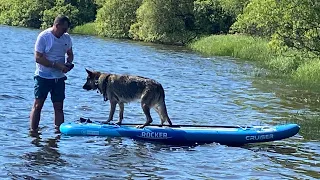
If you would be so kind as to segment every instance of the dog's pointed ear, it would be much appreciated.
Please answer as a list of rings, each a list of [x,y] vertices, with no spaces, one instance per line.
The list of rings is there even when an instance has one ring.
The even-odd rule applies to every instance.
[[[85,68],[85,69],[89,76],[91,76],[93,73],[89,70]]]

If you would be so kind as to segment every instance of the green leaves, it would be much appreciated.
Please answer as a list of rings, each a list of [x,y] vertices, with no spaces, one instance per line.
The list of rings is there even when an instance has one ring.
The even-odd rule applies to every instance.
[[[96,23],[97,30],[99,35],[108,37],[117,38],[128,38],[129,36],[129,31],[130,27],[136,20],[136,16],[135,12],[139,7],[142,1],[143,0],[106,0],[104,3],[102,8],[98,10],[97,14]]]
[[[0,24],[5,24],[13,26],[20,26],[38,28],[45,28],[51,26],[53,22],[56,15],[61,14],[68,15],[71,21],[74,26],[83,24],[87,22],[93,21],[95,18],[96,10],[97,6],[94,2],[94,0],[67,0],[69,1],[61,0],[23,0],[25,1],[17,0],[2,0],[0,7]]]
[[[61,14],[65,15],[69,17],[71,21],[71,24],[78,24],[77,19],[77,18],[79,15],[79,11],[76,7],[71,5],[72,4],[67,4],[65,5],[59,2],[53,8],[46,10],[45,9],[43,13],[42,24],[41,28],[47,28],[52,26],[54,20],[57,15]]]
[[[0,23],[4,24],[40,28],[46,28],[51,26],[55,17],[59,14],[67,15],[71,21],[72,27],[82,25],[89,22],[95,22],[89,27],[95,27],[98,34],[102,36],[116,38],[131,38],[136,40],[183,45],[200,35],[207,34],[226,33],[235,20],[236,15],[241,12],[243,7],[248,0],[26,0],[22,2],[19,0],[4,0],[0,6]]]
[[[36,0],[38,1],[28,0],[21,1],[17,0],[5,0],[0,6],[0,23],[9,25],[14,26],[32,27],[39,28],[41,24],[40,20],[42,11],[49,6],[51,5],[45,2],[47,1],[42,1]]]
[[[179,17],[180,13],[184,10],[183,7],[179,6],[179,1],[175,3],[173,1],[163,0],[156,0],[158,1],[150,0],[144,0],[142,4],[137,11],[137,23],[133,24],[130,32],[130,37],[141,40],[153,42],[171,43],[174,41],[176,41],[174,33],[180,33],[184,30],[184,26],[183,22],[182,17]],[[183,13],[180,14],[183,16]]]
[[[280,1],[276,0],[252,0],[244,10],[243,14],[239,16],[237,22],[232,27],[232,31],[239,32],[255,35],[266,36],[271,38],[270,47],[278,51],[278,50],[283,51],[292,48],[320,55],[320,14],[320,3],[316,0],[284,0]]]
[[[225,7],[228,7],[228,5],[233,6],[222,0],[196,0],[194,3],[194,8],[193,12],[195,17],[195,27],[199,32],[207,34],[213,34],[224,33],[228,32],[228,31],[230,27],[233,23],[235,19],[235,15],[234,13],[230,13],[230,11],[225,11],[225,8],[223,8],[222,3],[224,3]]]

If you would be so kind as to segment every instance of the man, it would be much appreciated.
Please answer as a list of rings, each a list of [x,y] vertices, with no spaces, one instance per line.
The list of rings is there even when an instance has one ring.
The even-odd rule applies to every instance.
[[[66,78],[65,73],[71,70],[73,66],[72,62],[74,57],[72,47],[72,41],[69,34],[67,32],[70,26],[70,20],[65,16],[60,15],[55,18],[53,26],[41,32],[38,36],[35,45],[35,53],[36,69],[34,78],[35,82],[34,90],[35,100],[30,115],[30,132],[37,132],[40,120],[41,111],[48,94],[50,92],[54,110],[54,122],[55,126],[58,131],[60,126],[64,121],[63,102],[65,98],[65,82]]]

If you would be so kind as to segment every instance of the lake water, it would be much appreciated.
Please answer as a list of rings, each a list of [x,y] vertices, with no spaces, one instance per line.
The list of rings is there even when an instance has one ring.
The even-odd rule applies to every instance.
[[[0,26],[1,37],[0,48],[0,80],[2,85],[0,89],[0,138],[0,179],[7,179],[320,179],[320,127],[319,115],[320,109],[319,94],[296,88],[277,79],[271,79],[264,76],[257,76],[259,69],[249,62],[225,57],[205,57],[181,47],[158,45],[138,42],[113,40],[87,36],[72,35],[75,55],[75,67],[68,75],[65,105],[65,122],[74,121],[82,117],[98,120],[106,120],[109,112],[109,103],[103,101],[102,96],[94,91],[86,91],[82,89],[86,76],[85,68],[113,73],[139,75],[155,79],[163,85],[166,95],[166,102],[169,115],[174,124],[227,125],[271,125],[289,123],[298,123],[301,127],[300,133],[294,137],[274,142],[248,145],[241,147],[230,147],[213,143],[191,147],[163,145],[136,141],[126,138],[88,137],[70,137],[54,133],[53,118],[53,108],[49,98],[46,102],[42,112],[40,125],[42,133],[37,137],[29,136],[29,115],[33,102],[33,75],[35,68],[33,53],[34,42],[40,30]],[[138,102],[125,105],[124,123],[142,123],[146,120]],[[158,116],[152,111],[155,124],[160,122]]]

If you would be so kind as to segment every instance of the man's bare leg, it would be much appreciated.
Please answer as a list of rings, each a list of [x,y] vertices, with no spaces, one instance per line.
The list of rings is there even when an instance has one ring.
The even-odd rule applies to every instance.
[[[45,101],[45,99],[35,99],[34,104],[31,111],[30,116],[30,131],[33,132],[37,132],[38,130],[39,123],[40,121],[41,111]]]
[[[54,111],[54,121],[55,127],[58,132],[60,132],[59,129],[60,125],[64,122],[64,115],[63,106],[63,102],[55,102],[53,103]]]

